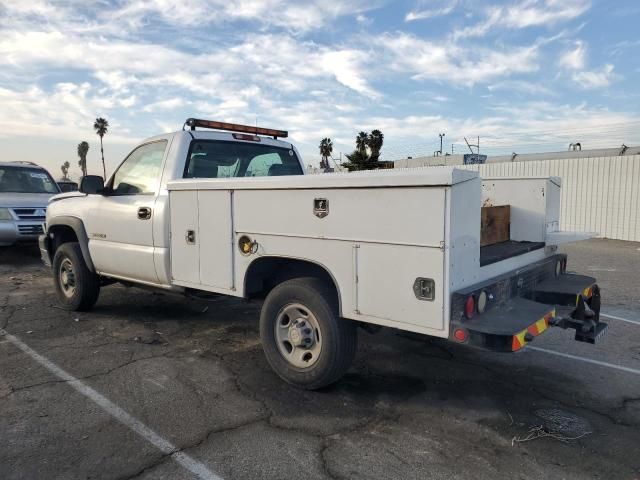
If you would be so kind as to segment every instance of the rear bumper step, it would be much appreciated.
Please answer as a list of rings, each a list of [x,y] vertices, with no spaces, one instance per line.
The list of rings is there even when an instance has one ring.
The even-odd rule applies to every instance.
[[[519,350],[550,327],[555,317],[555,308],[526,299],[517,297],[505,302],[482,315],[478,315],[463,324],[468,333],[468,344],[474,346],[495,351],[511,352]]]
[[[514,297],[504,301],[482,314],[477,314],[469,320],[465,317],[457,321],[451,320],[451,336],[454,341],[460,342],[460,338],[465,338],[464,343],[489,350],[507,352],[518,351],[550,327],[570,328],[575,330],[575,340],[594,344],[606,334],[609,325],[599,320],[600,304],[600,291],[594,278],[578,275],[564,274],[536,284],[525,296]],[[457,330],[462,330],[464,335],[456,335]]]

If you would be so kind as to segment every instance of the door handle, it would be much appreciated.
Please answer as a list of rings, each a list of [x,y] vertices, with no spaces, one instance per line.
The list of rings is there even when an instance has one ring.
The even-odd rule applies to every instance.
[[[195,245],[196,241],[195,232],[194,230],[187,230],[185,235],[185,239],[186,243],[191,245]]]
[[[145,220],[147,220],[151,218],[152,210],[150,207],[140,207],[138,210],[138,219]]]

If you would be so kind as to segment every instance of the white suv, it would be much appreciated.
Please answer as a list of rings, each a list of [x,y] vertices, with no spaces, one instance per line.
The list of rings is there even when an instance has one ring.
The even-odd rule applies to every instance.
[[[0,246],[8,246],[19,242],[36,241],[39,235],[43,233],[46,211],[49,199],[60,192],[59,187],[48,172],[44,168],[29,162],[0,162]]]

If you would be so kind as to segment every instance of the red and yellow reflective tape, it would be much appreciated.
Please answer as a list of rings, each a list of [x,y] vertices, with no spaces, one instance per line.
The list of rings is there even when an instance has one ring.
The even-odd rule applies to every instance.
[[[593,285],[586,288],[581,292],[577,294],[576,299],[576,306],[578,305],[581,295],[584,299],[588,299],[592,297],[593,293]]]
[[[548,329],[551,319],[555,317],[555,308],[552,311],[548,313],[542,318],[538,320],[534,323],[525,329],[518,333],[512,337],[512,351],[516,351],[520,349],[527,344],[525,337],[528,333],[535,337],[539,335],[547,329]]]

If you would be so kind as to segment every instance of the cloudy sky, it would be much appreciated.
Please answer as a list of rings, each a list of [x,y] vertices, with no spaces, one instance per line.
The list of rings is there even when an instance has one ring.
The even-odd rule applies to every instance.
[[[480,138],[484,153],[503,153],[565,149],[570,142],[580,141],[586,148],[640,143],[640,34],[638,30],[640,3],[636,0],[511,0],[503,2],[472,0],[347,1],[327,0],[101,0],[0,0],[0,143],[2,160],[31,160],[47,166],[57,176],[61,162],[69,159],[77,176],[76,143],[86,139],[90,144],[90,171],[98,173],[99,142],[91,127],[97,115],[108,119],[111,126],[104,145],[109,169],[113,168],[139,140],[158,133],[180,129],[185,119],[190,116],[287,129],[309,163],[318,163],[317,144],[324,135],[334,139],[336,155],[353,150],[353,139],[359,130],[382,129],[386,138],[382,153],[386,160],[431,153],[438,148],[438,133],[445,133],[445,150],[463,151],[464,137]]]

